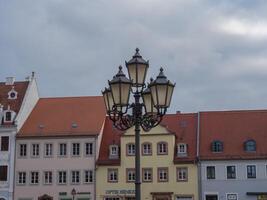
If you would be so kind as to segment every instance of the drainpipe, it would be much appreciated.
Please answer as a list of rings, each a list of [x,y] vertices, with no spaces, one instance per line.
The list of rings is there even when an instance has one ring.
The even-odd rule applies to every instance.
[[[198,192],[199,200],[203,199],[202,198],[202,179],[201,166],[201,162],[199,154],[200,150],[200,112],[198,112],[197,127],[197,160],[198,176]]]

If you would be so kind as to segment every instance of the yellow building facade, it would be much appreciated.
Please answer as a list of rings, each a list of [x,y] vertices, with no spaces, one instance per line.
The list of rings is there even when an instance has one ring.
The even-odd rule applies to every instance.
[[[186,149],[188,148],[188,144],[184,145],[185,141],[177,144],[177,134],[171,131],[166,127],[160,125],[147,132],[141,131],[140,141],[141,147],[141,198],[144,200],[156,199],[161,200],[165,199],[168,200],[172,199],[179,200],[185,200],[198,199],[197,170],[197,166],[194,161],[188,161],[185,154],[182,157],[182,161],[180,162],[175,159],[177,152],[177,145],[183,144]],[[108,148],[106,144],[102,143],[108,151],[109,155],[108,158],[118,162],[99,162],[96,171],[96,200],[111,200],[134,199],[134,190],[135,186],[134,181],[134,168],[135,164],[134,153],[134,144],[135,140],[134,135],[134,128],[132,128],[120,135],[120,139],[117,144],[110,136],[111,143]],[[116,154],[116,147],[117,148],[118,158],[112,154]]]

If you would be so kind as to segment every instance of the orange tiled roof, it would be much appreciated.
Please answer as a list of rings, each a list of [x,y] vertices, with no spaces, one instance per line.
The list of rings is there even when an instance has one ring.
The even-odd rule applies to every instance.
[[[4,106],[3,109],[6,110],[10,105],[10,109],[14,111],[18,114],[19,111],[25,95],[29,82],[27,81],[23,81],[19,82],[14,82],[14,84],[12,85],[6,85],[5,82],[1,82],[0,85],[0,104]],[[12,90],[13,86],[16,92],[18,92],[17,97],[17,99],[8,99],[8,92]]]
[[[267,139],[267,110],[253,110],[249,111],[225,111],[203,112],[200,113],[200,159],[254,159],[267,158],[267,147],[266,143]],[[244,142],[250,139],[256,140],[256,152],[244,152]],[[211,150],[211,144],[213,140],[219,140],[223,142],[223,152],[219,153],[213,153]]]
[[[39,99],[39,100],[28,118],[21,129],[17,137],[32,137],[55,136],[92,135],[96,135],[100,133],[105,117],[106,113],[104,104],[103,97],[99,96],[93,97],[72,97],[50,98],[43,98]]]
[[[197,114],[167,114],[164,118],[161,124],[167,128],[171,132],[175,133],[176,137],[176,143],[188,143],[188,157],[179,158],[175,156],[174,160],[175,163],[181,163],[194,162],[196,159],[196,142]],[[122,132],[113,127],[111,120],[107,117],[105,122],[102,139],[100,147],[99,156],[97,164],[102,165],[120,165],[120,159],[109,159],[109,146],[113,144],[120,145],[120,139]],[[176,155],[175,149],[172,150],[175,151],[175,155]]]

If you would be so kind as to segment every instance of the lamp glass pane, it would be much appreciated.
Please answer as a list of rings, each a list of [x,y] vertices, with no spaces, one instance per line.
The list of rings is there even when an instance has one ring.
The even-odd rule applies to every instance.
[[[145,80],[146,71],[147,69],[147,65],[143,64],[138,64],[138,69],[137,67],[138,71],[137,69],[138,73],[138,75],[137,80],[138,78],[137,82],[138,84],[143,85]]]
[[[128,103],[130,91],[130,88],[131,84],[121,83],[121,105],[127,105]]]
[[[167,88],[169,86],[165,85],[157,85],[158,99],[158,106],[163,107],[167,106],[166,105],[166,102]]]
[[[114,103],[112,96],[112,93],[110,92],[107,93],[107,98],[109,106],[109,110],[107,111],[111,111],[113,107]]]
[[[149,113],[156,113],[157,111],[157,109],[155,108],[153,103],[151,94],[143,94],[143,100],[146,108],[146,112]]]
[[[128,71],[130,80],[133,80],[133,84],[137,83],[136,82],[136,64],[130,64],[126,67],[128,67]]]
[[[116,103],[116,105],[120,104],[120,83],[115,83],[117,84],[110,84],[110,87],[111,89],[114,102],[115,105]]]
[[[174,87],[172,85],[168,85],[167,99],[166,106],[169,107],[170,105],[171,100]]]
[[[158,104],[158,100],[157,95],[156,86],[151,86],[150,89],[153,101],[156,107]]]
[[[107,109],[105,110],[110,111],[108,97],[108,93],[106,92],[104,93],[103,94],[104,101],[106,108]]]

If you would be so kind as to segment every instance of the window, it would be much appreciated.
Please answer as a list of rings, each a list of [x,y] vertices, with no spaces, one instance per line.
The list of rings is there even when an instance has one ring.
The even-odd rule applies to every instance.
[[[75,156],[79,156],[80,154],[80,143],[72,143],[72,155]]]
[[[255,152],[256,150],[256,142],[253,140],[249,140],[244,143],[244,147],[245,151],[250,152]]]
[[[130,143],[132,144],[127,144],[126,146],[127,150],[127,154],[125,155],[130,156],[136,155],[135,154],[135,144]]]
[[[236,177],[236,170],[235,166],[227,166],[227,179],[235,179]]]
[[[142,173],[143,177],[142,175],[143,179],[143,182],[152,182],[153,179],[152,174],[152,168],[143,168],[143,175]]]
[[[161,142],[157,144],[157,151],[158,155],[164,155],[168,154],[168,146],[166,142]]]
[[[105,197],[104,200],[122,200],[118,197]]]
[[[187,155],[187,144],[181,143],[177,145],[177,156],[180,157],[186,157]]]
[[[45,171],[44,174],[44,184],[52,184],[53,179],[52,181],[53,178],[52,177],[52,171]]]
[[[7,179],[8,175],[7,177],[8,171],[8,166],[4,165],[1,165],[0,168],[0,181],[7,181]]]
[[[66,184],[67,182],[67,172],[65,171],[59,171],[58,174],[58,184]]]
[[[32,156],[34,157],[38,157],[39,155],[39,144],[32,144]]]
[[[217,140],[218,141],[213,141],[212,144],[211,149],[212,147],[212,152],[223,152],[223,143],[222,142]]]
[[[84,172],[84,183],[93,183],[94,179],[94,177],[93,170],[87,170],[85,171]]]
[[[2,136],[1,139],[1,151],[8,151],[9,149],[9,136]]]
[[[229,193],[225,196],[227,196],[227,200],[237,200],[238,199],[237,194],[233,193]]]
[[[118,157],[118,145],[110,145],[109,150],[109,154],[110,152],[109,158],[113,159],[117,159]]]
[[[31,172],[31,182],[29,183],[34,184],[39,184],[39,172]]]
[[[51,157],[52,155],[53,148],[53,144],[49,143],[50,144],[45,144],[45,156],[47,157]]]
[[[108,182],[118,182],[118,169],[108,169]]]
[[[71,183],[74,184],[79,184],[80,182],[80,171],[71,171]]]
[[[23,185],[26,184],[26,172],[18,172],[18,178],[17,182],[19,185]]]
[[[26,157],[27,155],[27,144],[19,144],[19,156],[22,157]]]
[[[135,180],[135,169],[126,169],[126,172],[127,182],[134,182]]]
[[[215,166],[207,166],[206,170],[207,174],[207,179],[215,179]]]
[[[142,146],[142,154],[145,155],[152,155],[152,144],[150,143],[143,143]]]
[[[168,168],[158,168],[158,182],[167,182],[168,180]]]
[[[5,121],[7,122],[11,122],[12,120],[12,112],[11,111],[7,111],[5,114]]]
[[[178,167],[177,170],[177,181],[187,181],[188,179],[188,169],[185,167]]]
[[[90,156],[93,155],[93,143],[85,143],[85,154],[86,156]]]
[[[256,166],[254,165],[247,165],[247,178],[256,178]]]
[[[67,154],[67,144],[65,143],[60,143],[59,146],[59,156],[66,156]]]

